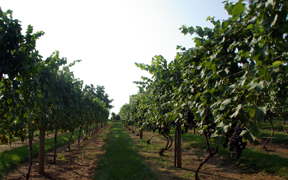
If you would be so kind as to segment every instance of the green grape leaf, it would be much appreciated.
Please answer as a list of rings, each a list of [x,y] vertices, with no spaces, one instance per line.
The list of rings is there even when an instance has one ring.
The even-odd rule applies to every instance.
[[[251,142],[255,141],[256,137],[250,132],[252,131],[246,130],[242,130],[241,134],[239,135],[242,137],[247,140],[248,138],[249,142]]]
[[[239,17],[240,14],[244,12],[245,8],[245,4],[241,2],[244,0],[240,0],[242,1],[237,2],[234,6],[232,10],[232,12],[233,18],[232,16],[233,21],[236,21]]]

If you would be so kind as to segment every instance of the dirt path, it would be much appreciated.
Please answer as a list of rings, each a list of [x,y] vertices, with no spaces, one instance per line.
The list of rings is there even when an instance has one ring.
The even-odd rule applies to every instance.
[[[151,145],[144,143],[134,132],[133,134],[129,129],[128,132],[135,145],[142,148],[138,153],[143,156],[144,160],[151,170],[156,174],[158,179],[162,180],[173,179],[179,179],[183,180],[194,179],[195,172],[201,162],[208,154],[205,152],[199,152],[199,149],[195,148],[191,148],[187,150],[182,150],[182,168],[178,168],[174,167],[174,142],[170,149],[164,152],[164,156],[159,156],[158,153],[161,147],[165,147],[166,142],[163,136],[159,135],[154,136]],[[217,155],[206,163],[202,167],[199,174],[200,179],[210,179],[214,180],[225,179],[234,180],[238,179],[261,180],[274,180],[284,179],[277,176],[274,176],[263,173],[253,174],[249,174],[241,173],[239,170],[228,165],[223,164],[220,156]],[[148,131],[144,131],[144,139],[151,138],[153,133]],[[199,153],[203,155],[198,160]],[[185,143],[182,143],[182,146],[185,146]]]
[[[91,137],[91,139],[84,141],[82,141],[80,146],[77,145],[78,142],[76,140],[72,145],[71,152],[67,152],[67,145],[64,146],[57,149],[57,155],[58,155],[56,163],[53,163],[53,152],[46,153],[45,168],[45,173],[40,176],[37,172],[38,164],[38,159],[34,157],[31,173],[31,179],[39,179],[43,180],[50,179],[87,179],[93,179],[96,169],[97,162],[100,158],[105,152],[104,146],[106,142],[106,135],[109,133],[111,124],[99,130],[98,134]],[[4,179],[9,180],[16,180],[24,179],[28,169],[29,163],[28,162],[21,165],[5,175]]]

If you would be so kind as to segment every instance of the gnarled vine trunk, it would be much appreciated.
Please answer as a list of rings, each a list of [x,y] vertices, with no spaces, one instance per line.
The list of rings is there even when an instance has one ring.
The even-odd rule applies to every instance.
[[[55,128],[54,137],[54,155],[53,159],[54,163],[56,163],[56,159],[57,145],[57,128]]]
[[[143,130],[139,130],[139,135],[140,139],[143,139]]]
[[[173,142],[172,137],[168,134],[163,133],[165,132],[160,133],[165,137],[167,141],[166,146],[165,148],[160,149],[159,154],[161,156],[163,156],[165,150],[167,150],[171,147]]]
[[[177,167],[180,168],[182,167],[182,163],[181,150],[181,130],[180,125],[177,124],[177,142],[176,149],[177,147],[176,155],[177,163]]]
[[[70,144],[71,146],[71,141],[74,131],[74,129],[71,133],[71,135],[69,139],[68,146],[69,153],[71,151]]]
[[[195,173],[195,180],[199,180],[198,174],[202,166],[210,159],[215,156],[218,152],[218,147],[217,145],[214,152],[211,152],[211,149],[209,143],[208,138],[206,133],[204,133],[205,138],[207,147],[209,152],[209,154],[200,164]]]
[[[30,178],[30,174],[33,161],[33,153],[32,140],[31,135],[32,137],[32,133],[29,132],[29,137],[30,135],[29,140],[29,166],[28,171],[26,175],[26,179],[28,180]]]
[[[80,145],[81,132],[82,127],[80,127],[79,132],[78,141],[78,145]]]
[[[38,172],[39,174],[43,174],[44,173],[44,169],[45,153],[45,129],[44,127],[40,127],[39,143],[39,147],[38,162],[39,166],[38,167]]]

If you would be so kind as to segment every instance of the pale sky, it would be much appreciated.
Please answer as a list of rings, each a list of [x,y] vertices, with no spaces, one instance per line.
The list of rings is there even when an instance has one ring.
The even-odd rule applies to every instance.
[[[37,40],[36,48],[45,60],[53,51],[59,50],[61,57],[66,57],[69,63],[75,60],[81,59],[82,61],[71,68],[76,78],[80,78],[86,84],[103,85],[110,98],[114,99],[112,105],[115,106],[110,112],[118,113],[122,105],[129,102],[129,96],[138,92],[137,85],[132,83],[134,81],[140,81],[142,76],[150,76],[147,72],[143,71],[135,66],[134,62],[150,64],[151,60],[154,55],[163,55],[169,62],[174,59],[176,52],[176,46],[181,45],[188,48],[193,47],[192,36],[181,34],[179,28],[183,25],[191,26],[212,27],[210,23],[206,22],[207,16],[215,16],[215,19],[228,19],[228,14],[224,9],[223,0],[118,0],[84,0],[80,1],[64,0],[51,0],[47,1],[31,0],[0,0],[0,6],[4,12],[10,8],[13,12],[13,18],[20,20],[23,28],[22,34],[25,34],[27,25],[30,24],[34,27],[34,32],[41,30],[45,32],[44,36]]]

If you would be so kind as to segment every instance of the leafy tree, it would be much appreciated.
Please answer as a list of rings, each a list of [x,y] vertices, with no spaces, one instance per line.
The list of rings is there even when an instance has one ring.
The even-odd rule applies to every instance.
[[[112,117],[111,118],[112,121],[114,121],[116,120],[116,115],[113,111],[111,114]]]
[[[109,96],[106,92],[105,94],[105,88],[106,87],[97,85],[96,90],[96,97],[103,101],[106,105],[107,108],[110,109],[114,107],[110,104],[113,102],[113,99],[111,99],[110,101]]]
[[[120,115],[118,113],[115,118],[116,121],[119,121],[120,119]]]

